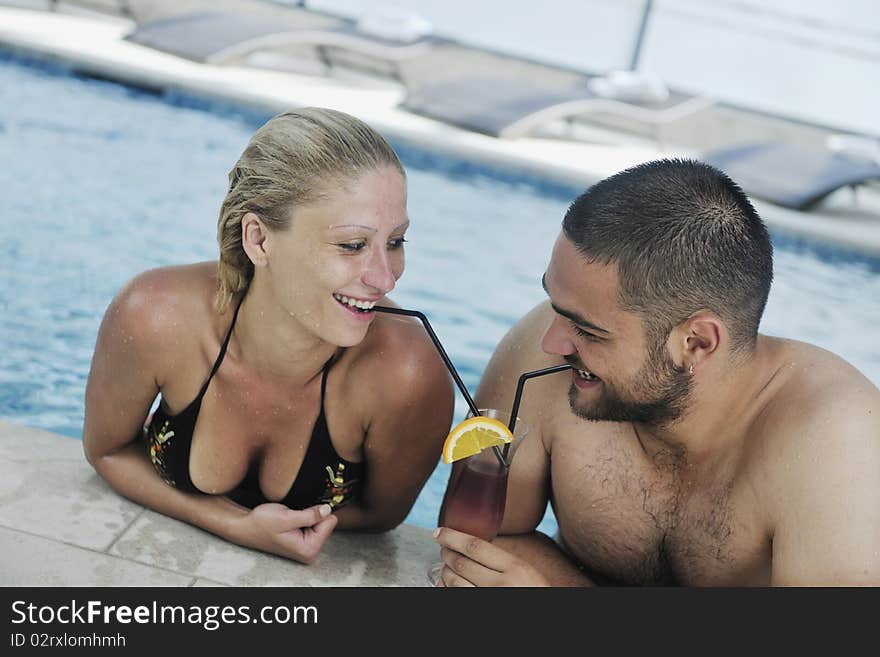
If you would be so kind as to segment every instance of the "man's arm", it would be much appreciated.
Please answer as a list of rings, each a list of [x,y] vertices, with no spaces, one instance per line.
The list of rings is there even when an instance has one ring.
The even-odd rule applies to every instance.
[[[837,387],[834,402],[814,403],[801,415],[785,444],[775,467],[781,474],[777,502],[774,507],[771,584],[776,585],[801,586],[880,585],[880,393],[868,381]]]
[[[438,586],[455,587],[542,587],[546,586],[563,587],[575,587],[592,586],[591,582],[550,538],[539,532],[522,535],[498,537],[491,543],[445,527],[435,531],[435,538],[441,546],[441,559],[445,565]]]

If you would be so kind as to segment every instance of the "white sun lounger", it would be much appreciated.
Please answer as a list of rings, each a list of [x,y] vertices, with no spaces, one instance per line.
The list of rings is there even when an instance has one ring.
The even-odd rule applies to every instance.
[[[725,172],[742,187],[747,194],[766,200],[781,206],[798,210],[808,210],[832,193],[844,187],[854,187],[874,181],[880,181],[880,163],[864,156],[852,155],[826,148],[776,142],[763,142],[735,146],[706,153],[700,158]]]
[[[409,111],[470,130],[502,138],[514,138],[528,136],[539,128],[559,120],[572,120],[593,113],[605,113],[624,117],[655,127],[686,117],[711,105],[715,101],[671,91],[663,100],[636,102],[600,96],[587,83],[552,89],[537,88],[534,84],[511,78],[466,77],[422,86],[407,96],[401,107]]]
[[[331,48],[346,50],[391,64],[396,78],[400,78],[399,64],[429,52],[438,39],[429,35],[410,41],[398,41],[373,35],[360,30],[355,23],[343,21],[333,27],[317,29],[289,29],[266,17],[225,11],[211,11],[188,14],[144,22],[125,38],[129,41],[208,64],[222,65],[257,52],[295,46],[310,46],[329,70],[333,65],[326,51]]]

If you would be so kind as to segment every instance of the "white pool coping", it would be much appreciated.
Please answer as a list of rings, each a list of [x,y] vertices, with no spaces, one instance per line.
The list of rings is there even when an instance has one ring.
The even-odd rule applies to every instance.
[[[137,505],[114,492],[86,462],[80,440],[0,420],[0,586],[173,586],[428,587],[427,568],[439,558],[439,547],[428,529],[405,524],[382,534],[334,531],[325,543],[317,560],[308,566],[287,559],[232,544],[212,534]]]
[[[625,145],[601,145],[556,139],[517,138],[501,139],[470,132],[398,109],[405,92],[399,87],[372,88],[331,77],[313,76],[251,68],[204,65],[122,40],[135,24],[121,19],[105,19],[13,8],[0,8],[0,45],[56,59],[82,71],[141,86],[185,92],[232,103],[247,104],[275,113],[291,107],[312,105],[325,106],[357,115],[387,136],[437,152],[579,188],[586,187],[629,166],[660,157],[689,153]],[[862,203],[854,207],[843,189],[818,212],[796,212],[754,199],[755,206],[772,229],[880,257],[880,203],[872,190],[861,194]],[[554,217],[548,225],[556,226],[560,218]]]

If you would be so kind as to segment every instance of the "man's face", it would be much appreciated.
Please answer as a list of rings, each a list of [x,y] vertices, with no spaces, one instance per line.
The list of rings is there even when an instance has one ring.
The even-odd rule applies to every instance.
[[[618,304],[618,279],[616,266],[588,262],[562,233],[556,243],[544,279],[544,285],[555,312],[554,319],[542,338],[542,347],[545,352],[563,356],[574,368],[569,396],[571,410],[581,418],[595,421],[636,422],[651,425],[665,425],[677,419],[687,407],[692,379],[674,364],[667,350],[665,339],[649,340],[641,316],[621,309]]]

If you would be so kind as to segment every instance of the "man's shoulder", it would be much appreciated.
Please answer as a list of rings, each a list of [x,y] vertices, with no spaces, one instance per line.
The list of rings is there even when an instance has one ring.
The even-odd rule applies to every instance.
[[[525,373],[565,363],[561,356],[544,352],[541,343],[543,335],[553,318],[553,311],[547,301],[537,305],[512,326],[496,347],[490,360],[484,371],[475,397],[478,404],[483,407],[507,409],[511,407],[520,376]],[[540,437],[547,448],[561,421],[571,415],[568,400],[568,391],[571,384],[571,375],[563,372],[547,376],[529,379],[523,389],[518,416],[527,423],[531,432]]]
[[[521,374],[564,363],[560,356],[544,352],[541,345],[542,336],[552,318],[552,310],[547,302],[537,305],[508,330],[496,347],[483,373],[478,394],[485,401],[493,403],[508,402],[513,399],[514,390]],[[539,390],[546,387],[547,380],[559,380],[558,377],[542,377],[529,383],[529,392],[523,397],[524,401],[543,396]]]
[[[517,333],[530,334],[539,337],[548,327],[554,313],[549,300],[544,300],[536,305],[518,320],[510,330],[511,333]]]
[[[860,372],[842,358],[826,350],[805,343],[785,340],[777,343],[781,357],[777,376],[782,378],[774,388],[757,419],[753,438],[762,457],[762,466],[775,493],[787,490],[792,493],[806,486],[834,485],[847,480],[847,472],[856,477],[865,464],[880,462],[880,390]]]
[[[866,376],[840,356],[817,346],[797,341],[776,339],[777,375],[780,379],[767,402],[763,415],[772,426],[809,433],[819,426],[834,426],[849,419],[874,415],[875,421],[880,413],[880,391]]]
[[[535,306],[509,329],[497,346],[493,355],[493,361],[500,364],[506,364],[523,372],[550,366],[561,363],[561,357],[545,353],[541,347],[541,341],[544,333],[552,320],[553,312],[548,300]]]
[[[831,352],[801,343],[784,343],[785,357],[769,400],[757,419],[750,437],[753,457],[749,478],[752,489],[762,498],[773,546],[773,581],[779,583],[876,583],[880,568],[875,546],[880,535],[880,444],[880,391],[856,369]]]

